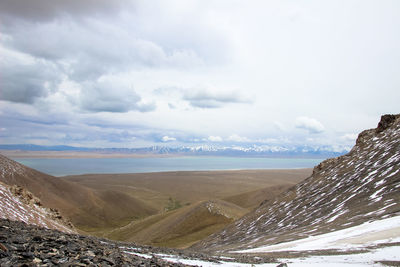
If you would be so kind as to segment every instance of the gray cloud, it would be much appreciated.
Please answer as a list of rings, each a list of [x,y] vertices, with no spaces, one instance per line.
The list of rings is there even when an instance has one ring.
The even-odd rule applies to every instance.
[[[86,83],[84,88],[82,88],[79,100],[79,104],[82,109],[91,112],[111,112],[120,113],[134,110],[142,112],[149,112],[156,109],[155,103],[143,103],[141,98],[134,90],[123,85],[119,85],[109,82],[99,82],[97,83]]]
[[[190,92],[186,93],[183,97],[183,99],[189,101],[190,105],[194,107],[205,108],[217,108],[221,107],[226,104],[233,103],[250,103],[249,100],[241,96],[235,92],[212,92],[208,90],[196,90],[198,91]]]
[[[4,18],[9,20],[15,18],[26,20],[41,21],[51,20],[60,15],[80,16],[80,15],[97,13],[108,14],[117,12],[121,7],[123,2],[126,6],[127,1],[117,0],[112,1],[104,0],[87,0],[83,1],[77,0],[62,1],[46,0],[25,1],[23,0],[2,0],[0,3],[0,15],[1,13],[4,21]]]
[[[180,69],[189,67],[194,68],[202,65],[203,61],[197,53],[190,47],[177,49],[167,50],[160,44],[140,37],[128,30],[109,23],[105,23],[99,20],[95,20],[79,23],[75,21],[63,20],[64,21],[39,24],[30,24],[28,28],[25,24],[4,29],[11,38],[4,39],[4,43],[8,48],[17,50],[35,57],[53,62],[63,67],[64,72],[69,78],[80,82],[95,79],[109,73],[117,73],[133,69],[154,68],[167,68]],[[41,39],[40,36],[47,36]]]
[[[20,62],[17,58],[10,55],[3,51],[2,52],[3,54],[0,61],[1,79],[0,99],[13,102],[26,103],[33,103],[38,98],[47,96],[52,91],[56,90],[57,85],[60,81],[61,77],[57,68],[54,64],[42,61],[30,60],[26,62]]]

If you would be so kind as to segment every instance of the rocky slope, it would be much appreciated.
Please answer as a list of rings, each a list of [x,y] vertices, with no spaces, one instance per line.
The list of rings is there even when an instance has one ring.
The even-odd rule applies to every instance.
[[[251,248],[285,242],[349,227],[366,222],[399,215],[400,207],[400,115],[383,115],[376,129],[366,130],[360,134],[354,147],[348,154],[340,157],[326,160],[314,168],[313,175],[276,198],[262,203],[258,209],[232,224],[220,232],[213,235],[201,242],[194,245],[193,248],[208,251],[228,251]]]
[[[15,266],[185,266],[185,265],[171,263],[155,257],[151,258],[144,258],[129,253],[125,253],[117,244],[98,239],[92,237],[69,234],[52,230],[48,230],[19,222],[0,219],[0,266],[8,267]]]
[[[16,220],[50,229],[58,230],[69,233],[75,233],[75,230],[72,224],[62,217],[57,210],[43,207],[39,199],[35,197],[32,193],[18,186],[9,186],[0,182],[0,218],[5,219]]]
[[[125,243],[74,234],[69,234],[26,224],[22,222],[0,219],[0,266],[4,267],[19,266],[135,266],[243,266],[243,263],[251,264],[264,263],[273,263],[272,266],[276,266],[279,264],[275,259],[268,257],[259,257],[242,255],[235,257],[226,257],[214,256],[197,252],[147,246],[142,246],[132,243]]]

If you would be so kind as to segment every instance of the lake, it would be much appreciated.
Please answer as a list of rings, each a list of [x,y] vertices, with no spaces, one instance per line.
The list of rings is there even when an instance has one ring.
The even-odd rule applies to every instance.
[[[56,176],[75,175],[92,173],[140,173],[153,172],[176,171],[195,171],[218,170],[266,169],[283,169],[306,168],[311,168],[320,163],[324,159],[294,158],[250,158],[228,157],[169,157],[157,158],[75,158],[71,159],[55,158],[49,159],[37,158],[31,159],[19,158],[15,160],[25,165],[45,173]]]

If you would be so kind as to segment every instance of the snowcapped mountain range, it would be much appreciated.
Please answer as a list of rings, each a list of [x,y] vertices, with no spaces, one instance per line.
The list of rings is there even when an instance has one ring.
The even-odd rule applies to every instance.
[[[334,146],[303,146],[257,145],[242,146],[238,145],[224,146],[209,145],[187,146],[169,147],[171,146],[154,146],[138,148],[95,148],[64,146],[44,146],[28,144],[17,144],[15,145],[0,145],[0,150],[44,151],[69,151],[86,152],[109,153],[138,154],[145,154],[164,155],[168,154],[185,155],[220,156],[230,156],[257,157],[255,156],[264,157],[322,157],[320,158],[335,157],[347,153],[350,149],[350,147],[342,146],[338,147]]]

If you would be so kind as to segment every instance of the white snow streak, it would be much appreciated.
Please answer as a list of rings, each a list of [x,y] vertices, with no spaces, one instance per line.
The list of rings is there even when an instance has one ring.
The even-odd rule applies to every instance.
[[[377,244],[384,243],[400,242],[400,216],[397,216],[389,218],[366,223],[333,232],[309,237],[304,239],[267,246],[245,250],[235,251],[237,253],[253,253],[262,252],[285,251],[302,251],[326,249],[355,249]]]

